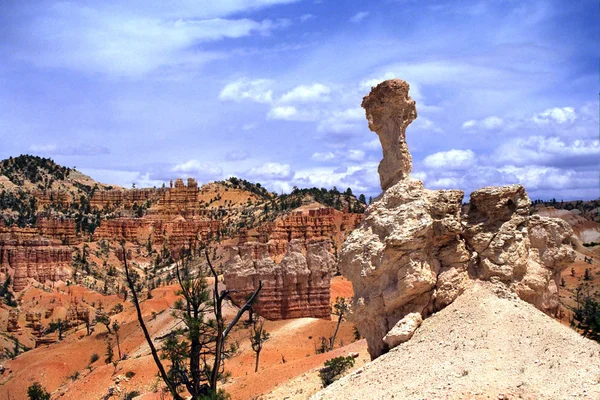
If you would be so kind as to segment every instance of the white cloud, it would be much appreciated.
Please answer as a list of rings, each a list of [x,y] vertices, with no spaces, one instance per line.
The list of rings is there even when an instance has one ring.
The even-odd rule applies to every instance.
[[[310,121],[315,121],[319,119],[320,110],[314,109],[306,109],[298,108],[294,106],[276,106],[269,110],[267,114],[267,118],[273,120],[299,121],[303,122]]]
[[[268,162],[260,166],[252,168],[247,173],[254,178],[263,179],[273,179],[277,180],[288,179],[292,177],[293,173],[289,164],[282,164],[275,162]]]
[[[553,122],[560,124],[570,123],[574,122],[577,118],[574,108],[570,107],[565,107],[561,108],[555,107],[546,110],[533,116],[532,119],[536,124],[547,124]]]
[[[306,22],[315,18],[316,17],[312,14],[308,13],[300,16],[300,18],[299,18],[301,22]]]
[[[354,107],[339,111],[334,111],[328,114],[326,118],[319,123],[317,129],[320,132],[347,133],[351,133],[366,127],[365,118],[365,113],[363,109],[359,107]]]
[[[204,163],[194,159],[176,165],[170,170],[173,172],[177,172],[192,176],[195,174],[202,177],[207,176],[220,176],[222,173],[222,169],[218,167],[213,164]]]
[[[365,157],[365,152],[361,150],[354,150],[352,149],[348,151],[348,153],[347,158],[352,161],[362,161]]]
[[[368,17],[370,13],[366,11],[362,11],[355,14],[355,15],[351,17],[349,21],[353,23],[358,23],[362,21],[367,17]]]
[[[285,94],[280,98],[280,102],[285,103],[293,103],[297,102],[301,103],[320,102],[327,102],[331,100],[329,96],[331,89],[327,86],[319,83],[315,83],[311,85],[301,85],[297,86]]]
[[[462,126],[463,129],[475,129],[477,128],[491,131],[492,130],[496,130],[502,127],[504,123],[503,119],[497,116],[490,116],[480,120],[470,120],[463,123]]]
[[[474,165],[476,158],[475,153],[470,150],[459,150],[453,149],[448,151],[435,153],[426,157],[423,162],[427,167],[435,169],[448,169],[461,170],[469,168]]]
[[[574,140],[571,142],[566,142],[562,139],[558,137],[531,136],[526,138],[517,138],[509,140],[494,151],[491,159],[493,163],[520,165],[526,165],[530,164],[555,166],[562,165],[569,165],[573,167],[580,166],[590,166],[597,165],[600,158],[600,143],[597,139],[592,141],[586,140]]]
[[[226,85],[221,91],[219,95],[219,99],[224,101],[229,100],[239,102],[244,100],[248,100],[260,103],[272,103],[273,99],[273,92],[271,88],[273,81],[266,79],[260,79],[250,80],[247,78],[241,78]]]
[[[330,161],[335,159],[336,157],[334,153],[330,152],[317,152],[313,154],[311,158],[316,161]]]

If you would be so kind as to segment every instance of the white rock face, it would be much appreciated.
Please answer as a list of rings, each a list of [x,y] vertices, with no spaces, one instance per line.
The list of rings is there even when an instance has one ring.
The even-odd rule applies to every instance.
[[[530,202],[523,186],[488,187],[472,192],[468,216],[460,215],[464,193],[459,190],[429,190],[424,188],[422,182],[408,177],[411,162],[404,138],[405,128],[417,114],[410,109],[414,104],[408,95],[408,84],[398,79],[381,83],[363,101],[370,127],[377,132],[382,142],[384,158],[379,169],[381,184],[385,191],[367,209],[363,223],[349,235],[342,248],[340,270],[353,284],[355,294],[352,319],[367,341],[371,357],[375,358],[389,350],[389,345],[383,339],[396,323],[412,312],[426,317],[452,303],[475,279],[499,281],[521,297],[547,313],[556,312],[558,305],[558,280],[561,272],[574,258],[575,252],[568,246],[572,231],[568,224],[561,220],[528,215]]]
[[[423,320],[420,313],[410,313],[398,322],[386,335],[383,339],[390,349],[395,347],[404,342],[408,341],[412,337],[414,333],[421,324]]]

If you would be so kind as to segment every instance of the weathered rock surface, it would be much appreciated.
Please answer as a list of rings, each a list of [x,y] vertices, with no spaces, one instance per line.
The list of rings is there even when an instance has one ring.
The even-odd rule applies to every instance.
[[[311,399],[404,399],[409,400],[432,399],[596,399],[600,398],[600,344],[583,337],[572,329],[538,311],[529,304],[513,296],[499,297],[496,292],[502,289],[503,284],[492,285],[488,282],[472,281],[472,286],[452,304],[424,321],[411,339],[353,373],[340,379]]]
[[[62,244],[60,240],[45,238],[37,235],[37,229],[0,228],[0,272],[9,273],[13,276],[13,289],[18,292],[26,287],[28,278],[33,278],[39,282],[65,280],[70,276],[70,267],[72,260],[72,248]]]
[[[421,315],[418,313],[410,313],[400,320],[396,324],[386,335],[382,340],[391,348],[393,348],[404,342],[408,341],[419,327],[423,321]]]
[[[554,313],[558,306],[558,281],[561,271],[574,260],[575,252],[568,246],[572,232],[568,224],[561,220],[529,215],[530,201],[522,185],[483,188],[472,193],[468,214],[465,219],[461,214],[463,192],[458,190],[426,190],[420,181],[406,177],[410,170],[410,156],[404,140],[404,130],[414,117],[414,104],[408,96],[408,84],[397,79],[380,83],[363,102],[371,130],[376,130],[382,140],[384,157],[379,172],[384,193],[369,206],[364,221],[347,239],[342,248],[340,270],[352,281],[355,293],[353,320],[367,341],[372,359],[388,351],[389,345],[382,339],[396,323],[410,313],[418,313],[426,317],[452,303],[465,289],[474,278],[501,282],[525,300],[547,313]]]
[[[287,251],[279,264],[270,257],[268,244],[253,242],[240,245],[231,249],[231,255],[224,274],[225,284],[228,289],[234,291],[231,296],[235,304],[242,305],[262,280],[262,289],[254,307],[261,316],[272,320],[305,317],[330,318],[330,281],[334,268],[335,261],[329,250],[329,243],[325,241],[318,241],[305,244],[297,238],[288,243]]]
[[[277,219],[273,222],[264,224],[249,232],[245,231],[240,237],[240,244],[251,242],[258,242],[267,244],[269,255],[278,261],[284,256],[288,248],[288,243],[292,240],[297,239],[303,242],[330,240],[331,245],[339,249],[348,233],[357,227],[363,218],[363,214],[348,213],[329,207],[310,209],[295,211]]]
[[[362,106],[366,111],[366,116],[369,123],[369,129],[378,134],[383,150],[383,158],[379,166],[379,172],[382,190],[385,190],[395,183],[409,175],[412,169],[412,159],[407,146],[405,138],[406,127],[417,117],[415,102],[409,97],[409,83],[395,79],[383,82],[372,89],[371,93],[363,98]]]

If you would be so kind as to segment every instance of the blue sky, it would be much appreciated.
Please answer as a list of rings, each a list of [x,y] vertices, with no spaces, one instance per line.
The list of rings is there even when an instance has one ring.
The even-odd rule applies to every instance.
[[[585,199],[598,198],[600,149],[598,128],[599,8],[596,0],[391,1],[197,0],[3,1],[0,5],[0,159],[27,153],[50,157],[62,165],[75,166],[99,181],[127,186],[157,186],[171,178],[193,176],[203,183],[233,175],[262,183],[277,193],[294,187],[352,187],[355,192],[374,196],[380,193],[377,166],[382,154],[376,135],[369,131],[360,102],[374,84],[394,76],[409,81],[420,117],[407,129],[407,140],[414,159],[413,176],[423,180],[427,188],[460,188],[468,192],[484,186],[523,182],[532,198]]]

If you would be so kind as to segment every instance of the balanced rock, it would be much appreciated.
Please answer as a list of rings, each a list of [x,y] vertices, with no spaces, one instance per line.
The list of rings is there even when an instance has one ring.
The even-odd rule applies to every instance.
[[[381,186],[384,191],[395,183],[409,175],[412,169],[412,159],[407,146],[405,138],[406,127],[417,117],[415,102],[409,95],[409,83],[398,79],[384,81],[373,88],[370,94],[363,98],[362,106],[365,110],[370,130],[378,134],[383,150],[383,158],[378,168]]]
[[[366,209],[364,221],[347,239],[342,247],[340,270],[353,284],[354,294],[352,319],[367,342],[370,355],[375,358],[389,350],[391,344],[383,339],[395,325],[409,314],[418,313],[425,318],[452,303],[476,279],[493,281],[505,285],[506,289],[548,314],[556,313],[558,306],[558,281],[561,273],[576,255],[570,246],[572,231],[569,225],[561,220],[529,215],[530,201],[523,186],[488,187],[472,192],[467,216],[462,215],[463,192],[459,190],[429,190],[424,188],[422,182],[408,177],[411,169],[411,160],[405,140],[405,128],[416,116],[415,105],[408,95],[408,84],[398,79],[379,83],[363,101],[370,129],[376,131],[381,139],[384,157],[379,168],[380,179],[384,192]]]

